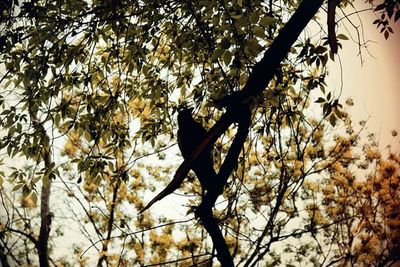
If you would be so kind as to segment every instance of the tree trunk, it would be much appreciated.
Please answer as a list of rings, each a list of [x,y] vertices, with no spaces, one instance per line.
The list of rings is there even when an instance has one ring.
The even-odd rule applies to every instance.
[[[40,230],[37,248],[39,256],[39,262],[41,267],[49,267],[48,242],[50,232],[51,222],[51,215],[49,209],[49,201],[51,185],[51,178],[44,178],[42,187],[41,192],[41,213],[40,211],[41,221]],[[48,181],[44,180],[48,179]]]

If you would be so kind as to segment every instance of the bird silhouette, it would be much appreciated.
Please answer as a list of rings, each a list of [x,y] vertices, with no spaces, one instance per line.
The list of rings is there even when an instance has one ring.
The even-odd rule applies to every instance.
[[[177,133],[178,145],[184,159],[189,159],[195,149],[207,137],[207,131],[200,123],[195,121],[192,116],[192,108],[184,108],[178,114],[178,126],[179,128]],[[192,164],[191,168],[194,172],[199,180],[202,187],[203,196],[206,190],[207,191],[211,190],[216,178],[216,173],[213,166],[212,149],[212,145],[211,145],[203,149],[203,150]]]

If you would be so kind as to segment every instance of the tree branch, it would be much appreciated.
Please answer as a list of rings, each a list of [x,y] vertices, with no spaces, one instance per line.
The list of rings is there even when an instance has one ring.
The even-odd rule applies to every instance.
[[[197,147],[189,158],[182,163],[176,172],[172,181],[155,197],[138,213],[141,213],[149,208],[156,202],[162,199],[168,195],[174,192],[181,184],[187,175],[191,168],[192,163],[194,162],[201,153],[209,144],[213,144],[218,139],[221,134],[225,132],[228,128],[234,121],[234,116],[231,116],[228,112],[221,116],[221,117],[217,123],[210,129],[207,136],[201,144],[197,146]]]
[[[171,193],[178,188],[188,173],[192,164],[203,149],[216,141],[229,127],[235,120],[235,114],[231,112],[241,103],[249,104],[252,98],[255,98],[264,91],[270,81],[298,37],[310,20],[311,20],[323,3],[323,0],[303,0],[294,14],[280,32],[276,39],[265,53],[263,58],[255,65],[253,71],[250,75],[246,84],[242,90],[226,97],[220,100],[216,100],[216,104],[232,107],[228,109],[208,132],[207,136],[201,144],[196,148],[191,157],[182,163],[176,172],[173,179],[170,184],[141,210],[142,212],[149,208],[155,203]]]
[[[49,260],[48,241],[50,233],[51,227],[52,214],[50,212],[49,203],[51,188],[53,170],[52,167],[54,166],[52,161],[49,142],[49,138],[44,127],[42,122],[40,122],[37,116],[37,108],[35,105],[33,94],[33,88],[28,88],[29,92],[29,101],[28,112],[36,135],[37,133],[40,137],[41,152],[41,157],[44,162],[44,172],[42,180],[41,196],[40,207],[40,228],[38,241],[36,245],[38,252],[39,258],[39,262],[41,267],[49,267]]]
[[[224,106],[230,107],[227,111],[216,123],[209,131],[206,139],[199,145],[190,158],[182,163],[178,169],[174,177],[182,178],[181,176],[185,177],[190,169],[191,164],[197,157],[201,153],[202,149],[215,142],[229,127],[236,120],[235,116],[237,116],[234,111],[240,108],[240,103],[247,104],[252,103],[252,98],[255,98],[265,90],[268,84],[273,77],[282,62],[302,31],[317,12],[323,3],[323,0],[303,0],[293,15],[280,32],[276,39],[265,53],[263,57],[255,66],[246,84],[243,89],[216,102]]]
[[[302,31],[317,12],[323,3],[323,0],[303,0],[293,15],[282,29],[277,37],[265,53],[263,57],[255,66],[247,82],[241,91],[239,91],[222,99],[216,101],[217,104],[224,106],[233,106],[241,103],[245,103],[256,97],[264,91],[273,77],[282,62]]]
[[[112,200],[110,210],[110,215],[108,219],[107,230],[107,235],[105,240],[103,240],[102,245],[101,255],[99,259],[98,260],[97,266],[101,267],[103,262],[103,261],[107,261],[107,257],[108,245],[111,239],[111,236],[113,228],[115,211],[117,203],[117,199],[118,193],[120,186],[121,181],[118,179],[115,185],[113,192]]]
[[[211,237],[217,253],[217,257],[222,266],[234,266],[233,259],[220,229],[217,220],[213,215],[212,210],[219,195],[221,195],[229,177],[234,168],[237,166],[239,156],[249,131],[251,119],[251,112],[248,105],[246,105],[234,111],[231,111],[238,119],[239,124],[237,132],[218,174],[217,173],[215,188],[210,188],[205,195],[196,211],[196,214],[200,219],[204,227]]]
[[[26,237],[27,238],[36,246],[38,245],[38,240],[36,240],[36,238],[32,235],[28,233],[21,231],[17,229],[12,229],[14,228],[7,227],[6,229],[10,231],[11,232],[13,232],[21,235]]]
[[[178,188],[186,176],[190,169],[192,164],[203,150],[215,142],[229,127],[233,122],[238,121],[241,112],[234,112],[242,110],[245,105],[248,110],[253,98],[256,98],[265,90],[282,62],[302,31],[317,12],[323,3],[323,0],[303,0],[291,18],[282,29],[277,37],[266,52],[263,57],[255,66],[246,84],[243,88],[244,89],[215,102],[222,106],[228,107],[227,111],[215,124],[208,132],[207,136],[204,140],[195,150],[189,159],[184,161],[177,170],[171,183],[175,186],[169,185],[146,206],[142,211],[144,211],[157,201],[168,195]],[[234,266],[232,258],[222,234],[219,228],[217,220],[213,217],[212,210],[216,200],[221,193],[234,166],[236,166],[240,150],[247,136],[249,125],[244,120],[239,124],[238,133],[237,133],[226,158],[217,176],[218,183],[215,189],[206,194],[196,212],[203,224],[205,228],[210,235],[217,250],[217,257],[223,266]]]
[[[339,4],[341,0],[328,0],[328,13],[327,17],[328,35],[328,42],[332,53],[336,54],[338,51],[338,42],[336,36],[335,26],[336,26],[335,20],[336,8]]]

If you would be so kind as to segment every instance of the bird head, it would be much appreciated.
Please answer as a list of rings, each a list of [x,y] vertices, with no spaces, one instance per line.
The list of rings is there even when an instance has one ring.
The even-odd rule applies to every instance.
[[[192,119],[192,114],[193,108],[189,108],[185,107],[181,109],[180,109],[178,113],[178,123],[185,121],[187,121],[189,119],[193,120]]]

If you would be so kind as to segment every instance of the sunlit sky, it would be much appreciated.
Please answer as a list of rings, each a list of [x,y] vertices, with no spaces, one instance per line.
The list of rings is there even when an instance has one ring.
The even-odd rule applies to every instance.
[[[400,60],[400,26],[398,25],[394,30],[395,34],[391,35],[387,41],[371,22],[375,19],[371,12],[366,12],[360,15],[364,22],[363,27],[365,38],[368,42],[368,50],[362,50],[363,65],[358,54],[358,48],[356,44],[349,40],[343,42],[343,49],[339,51],[343,73],[342,103],[347,98],[351,97],[354,101],[355,106],[350,109],[351,117],[356,121],[363,120],[367,120],[367,131],[375,133],[382,149],[389,144],[392,146],[392,150],[400,151],[399,137],[395,141],[391,135],[391,130],[396,129],[400,132],[400,85],[400,74],[399,70]],[[341,85],[340,70],[340,65],[338,61],[330,66],[331,74],[328,78],[329,83],[334,91],[339,93]],[[348,35],[345,28],[340,28],[339,31]],[[353,17],[352,21],[357,22],[357,19]]]

